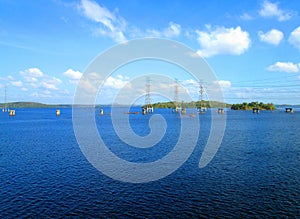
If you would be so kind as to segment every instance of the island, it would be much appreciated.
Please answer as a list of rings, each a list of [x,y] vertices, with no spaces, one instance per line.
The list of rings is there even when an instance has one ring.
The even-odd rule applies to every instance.
[[[202,107],[211,108],[220,108],[218,107],[225,108],[230,108],[231,106],[231,104],[224,103],[216,101],[207,101],[204,100],[200,101],[182,102],[179,103],[182,108],[198,108]],[[158,102],[151,105],[155,108],[175,108],[175,103],[171,101],[169,102]],[[141,106],[144,107],[146,106]]]
[[[261,110],[276,110],[276,108],[274,104],[272,103],[266,103],[266,104],[262,102],[249,102],[251,103],[243,102],[245,103],[236,104],[232,104],[231,107],[232,110],[253,110],[255,108]]]

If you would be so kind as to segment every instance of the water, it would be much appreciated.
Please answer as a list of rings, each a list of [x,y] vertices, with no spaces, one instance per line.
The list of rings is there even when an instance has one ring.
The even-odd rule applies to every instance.
[[[210,124],[210,114],[200,115],[201,132],[197,146],[188,161],[175,172],[163,179],[143,184],[134,184],[115,181],[104,175],[91,166],[81,152],[75,138],[72,125],[72,109],[62,109],[60,118],[55,116],[55,109],[17,109],[15,118],[4,113],[0,115],[0,218],[37,218],[85,217],[96,218],[104,217],[115,218],[125,217],[150,218],[196,218],[231,217],[249,218],[272,217],[293,218],[300,217],[300,197],[299,193],[300,173],[300,111],[290,115],[280,111],[270,112],[264,111],[257,115],[247,111],[227,111],[227,125],[224,138],[219,150],[211,163],[203,169],[198,169],[198,162],[209,134]],[[135,162],[150,162],[162,157],[170,151],[178,138],[180,120],[169,111],[160,109],[155,112],[162,113],[168,123],[168,129],[164,138],[157,146],[147,149],[138,149],[127,146],[118,139],[112,128],[109,116],[96,116],[99,131],[110,150],[122,158]],[[146,126],[149,116],[130,115],[133,130],[140,135],[147,135],[150,129]]]

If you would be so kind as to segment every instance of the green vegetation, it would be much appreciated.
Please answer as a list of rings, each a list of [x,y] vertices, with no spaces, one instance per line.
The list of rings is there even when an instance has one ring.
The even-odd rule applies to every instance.
[[[257,108],[261,110],[275,110],[276,108],[274,104],[273,103],[269,103],[265,104],[261,102],[260,103],[256,102],[247,103],[245,102],[241,104],[228,104],[215,101],[194,101],[190,102],[181,102],[181,106],[184,108],[206,107],[209,108],[230,108],[233,110],[252,110],[253,108]],[[70,104],[45,104],[34,102],[12,102],[6,104],[6,107],[11,109],[16,108],[68,108],[73,106]],[[174,102],[160,102],[152,104],[154,108],[175,108],[175,106]],[[4,108],[4,104],[0,102],[0,108]],[[100,107],[100,105],[96,105],[96,107]]]
[[[267,103],[267,104],[260,102],[261,103],[255,102],[247,103],[245,102],[241,104],[233,104],[231,107],[232,110],[252,110],[253,108],[257,108],[261,110],[275,110],[276,108],[274,104],[272,103]]]
[[[50,104],[45,104],[34,102],[12,102],[10,103],[6,103],[6,108],[61,108],[72,107],[72,105],[62,104],[57,105],[53,104],[49,105]],[[0,108],[4,108],[4,103],[1,103],[0,106]]]
[[[204,107],[211,108],[219,108],[217,107],[228,108],[232,106],[229,104],[219,102],[215,101],[194,101],[190,102],[181,102],[181,107],[186,108]],[[175,106],[174,102],[160,102],[152,104],[154,108],[175,108]]]

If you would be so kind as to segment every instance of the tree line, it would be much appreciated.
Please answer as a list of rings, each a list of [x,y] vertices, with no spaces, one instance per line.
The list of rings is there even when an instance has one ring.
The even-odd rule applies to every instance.
[[[266,104],[262,102],[258,103],[259,102],[252,102],[248,103],[244,102],[245,103],[236,104],[232,104],[231,109],[234,110],[252,110],[253,108],[257,108],[261,110],[275,110],[276,108],[274,104],[272,103],[268,103]]]
[[[211,108],[219,108],[217,107],[226,108],[230,108],[232,104],[228,104],[216,101],[206,101],[202,100],[203,101],[180,102],[178,102],[177,105],[179,105],[183,108],[198,108],[202,107]],[[151,105],[155,108],[175,108],[176,103],[171,101],[169,102],[158,102]],[[145,107],[144,105],[143,107]]]

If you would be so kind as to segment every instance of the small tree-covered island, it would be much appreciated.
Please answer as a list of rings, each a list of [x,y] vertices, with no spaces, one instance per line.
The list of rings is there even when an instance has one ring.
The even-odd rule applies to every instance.
[[[276,106],[272,103],[254,102],[247,103],[247,102],[235,104],[231,104],[223,103],[215,101],[195,101],[197,102],[191,101],[193,102],[183,102],[181,103],[181,107],[186,108],[190,108],[197,107],[197,108],[201,107],[214,108],[223,107],[230,108],[233,110],[251,110],[254,108],[256,108],[260,110],[276,110]],[[175,106],[174,102],[158,102],[151,105],[155,108],[175,108]]]
[[[231,107],[231,104],[228,104],[216,101],[207,101],[203,100],[201,101],[183,102],[181,102],[179,103],[181,107],[186,108],[197,108],[201,107],[212,108],[224,107],[228,108]],[[152,104],[153,107],[156,108],[175,108],[175,103],[170,101],[171,102],[160,102]]]
[[[260,102],[261,103],[256,102],[252,102],[248,103],[244,102],[245,103],[237,104],[232,104],[231,109],[234,110],[253,110],[251,109],[256,108],[260,110],[276,110],[276,108],[274,104],[272,103],[267,103],[267,104]]]

